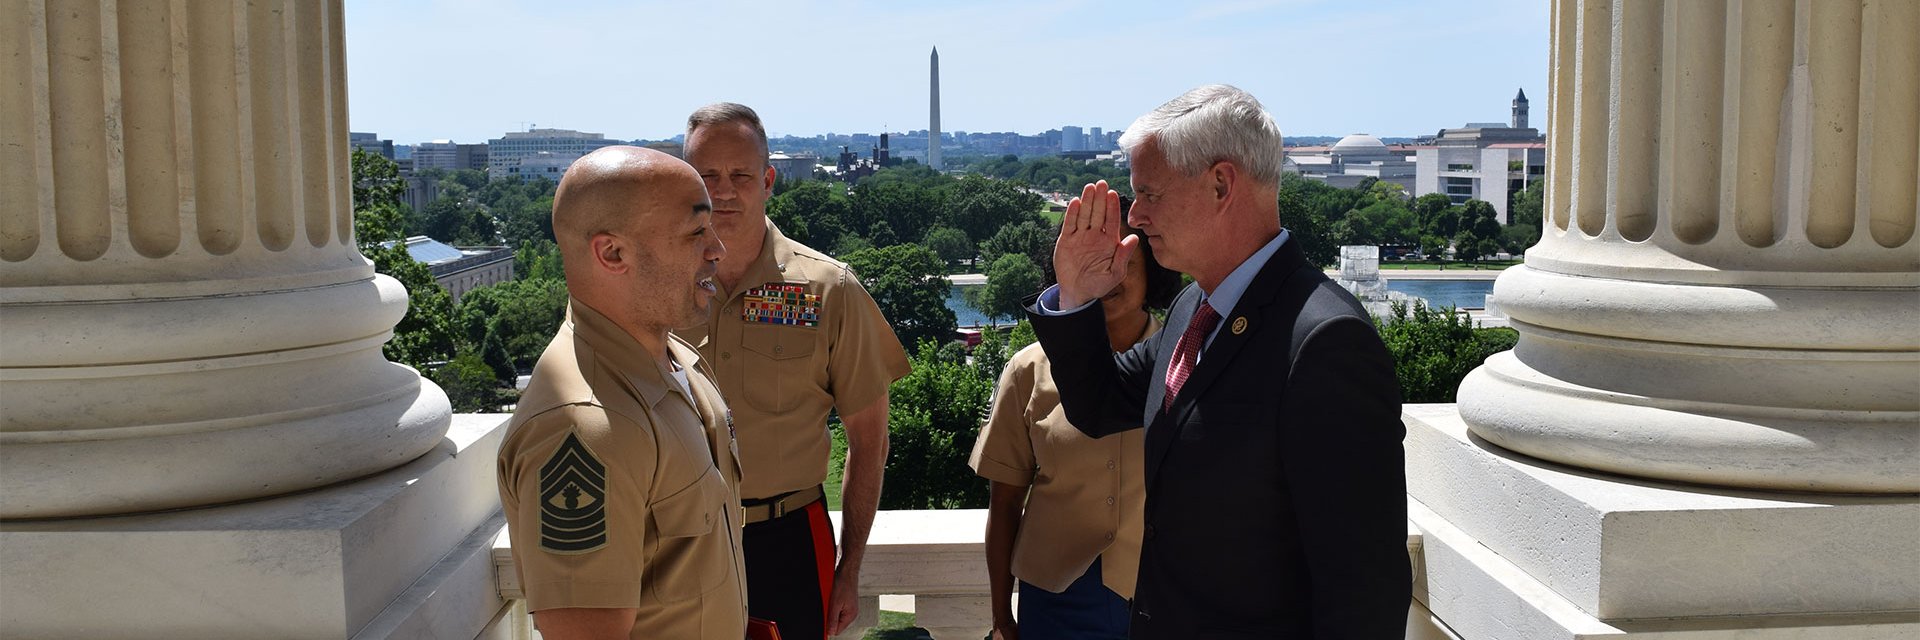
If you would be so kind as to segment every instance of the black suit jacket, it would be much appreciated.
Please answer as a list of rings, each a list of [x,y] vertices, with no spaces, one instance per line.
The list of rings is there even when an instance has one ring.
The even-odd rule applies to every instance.
[[[1119,355],[1110,351],[1100,307],[1051,318],[1029,310],[1071,423],[1094,438],[1147,424],[1145,534],[1132,620],[1132,638],[1402,638],[1411,590],[1399,391],[1391,358],[1359,302],[1306,261],[1296,241],[1281,245],[1220,325],[1219,331],[1169,409],[1161,412],[1167,363],[1202,297],[1192,285],[1177,298],[1163,331]]]

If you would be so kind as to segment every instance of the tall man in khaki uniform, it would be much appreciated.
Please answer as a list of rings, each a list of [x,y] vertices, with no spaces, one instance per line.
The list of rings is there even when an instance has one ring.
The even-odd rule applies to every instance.
[[[718,271],[719,294],[705,325],[678,331],[714,366],[722,392],[734,408],[743,468],[741,489],[747,524],[743,536],[752,616],[776,621],[785,640],[813,640],[839,633],[856,617],[859,573],[870,528],[878,504],[887,453],[888,385],[909,371],[906,354],[873,300],[847,266],[785,237],[765,216],[776,174],[768,159],[765,131],[756,112],[740,104],[720,103],[699,109],[690,116],[684,151],[713,198],[715,227],[730,250]],[[842,528],[837,562],[822,489],[831,449],[826,417],[837,408],[848,443],[842,488]]]
[[[547,640],[612,637],[737,640],[745,635],[746,605],[737,489],[740,472],[728,409],[695,349],[667,332],[704,319],[714,292],[712,277],[725,250],[713,230],[710,203],[695,171],[676,158],[646,149],[618,146],[600,149],[576,161],[563,177],[555,197],[553,219],[570,295],[567,319],[539,361],[512,420],[498,459],[499,488],[510,530],[516,569],[537,625]]]

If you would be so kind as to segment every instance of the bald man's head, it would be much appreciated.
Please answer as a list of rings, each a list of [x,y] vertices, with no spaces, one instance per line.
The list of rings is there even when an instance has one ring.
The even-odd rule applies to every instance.
[[[657,151],[627,145],[601,148],[577,160],[563,176],[554,198],[553,224],[564,264],[568,290],[575,298],[638,333],[660,332],[692,325],[704,317],[715,287],[711,279],[725,248],[712,230],[711,204],[699,175],[685,162]]]
[[[636,213],[652,209],[659,200],[685,196],[689,184],[702,192],[701,209],[708,208],[699,176],[685,162],[656,150],[630,146],[609,146],[594,151],[575,161],[564,174],[555,195],[552,215],[554,231],[564,256],[570,243],[577,249],[596,234],[627,229],[636,222]]]

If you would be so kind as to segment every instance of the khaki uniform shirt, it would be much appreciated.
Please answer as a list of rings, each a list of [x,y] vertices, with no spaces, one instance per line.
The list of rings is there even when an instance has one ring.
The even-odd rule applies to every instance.
[[[734,410],[744,473],[740,496],[750,499],[766,498],[819,485],[827,476],[830,439],[825,420],[836,406],[842,414],[857,412],[886,397],[890,383],[908,373],[909,362],[891,327],[854,273],[844,264],[785,237],[769,219],[760,255],[733,290],[719,292],[708,324],[675,332],[697,347],[716,372],[720,388]]]
[[[1045,352],[1033,343],[1010,359],[998,383],[989,419],[978,436],[968,464],[981,476],[998,483],[1031,488],[1012,555],[1012,573],[1022,580],[1053,592],[1062,592],[1088,570],[1096,556],[1101,560],[1103,584],[1124,598],[1133,597],[1142,539],[1144,499],[1144,430],[1134,429],[1096,440],[1085,435],[1067,421]],[[1150,319],[1142,338],[1160,329],[1159,320]]]
[[[687,375],[691,396],[632,337],[606,317],[575,300],[569,300],[569,317],[540,359],[512,420],[498,459],[500,493],[510,531],[515,565],[531,611],[564,608],[637,608],[633,637],[737,640],[745,635],[746,601],[738,499],[739,466],[727,408],[692,346],[669,338],[670,357]]]

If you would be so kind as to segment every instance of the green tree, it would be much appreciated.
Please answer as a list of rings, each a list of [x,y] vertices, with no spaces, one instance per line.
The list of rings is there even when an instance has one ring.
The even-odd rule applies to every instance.
[[[951,263],[974,258],[975,250],[966,232],[954,228],[942,226],[929,231],[923,240],[925,246],[931,249],[945,261]]]
[[[519,279],[528,280],[547,279],[564,280],[564,265],[556,244],[553,240],[538,239],[522,243],[515,251],[515,268]]]
[[[509,388],[517,383],[517,371],[506,349],[505,344],[500,338],[498,334],[488,333],[481,343],[480,352],[483,361],[494,374],[496,382]]]
[[[1476,261],[1485,256],[1498,252],[1503,235],[1501,226],[1497,220],[1497,213],[1489,203],[1479,200],[1469,200],[1461,209],[1459,230],[1454,237],[1456,259]]]
[[[853,217],[862,224],[852,226],[855,231],[865,231],[877,246],[888,246],[878,237],[880,223],[884,222],[897,237],[920,237],[932,226],[943,204],[939,193],[916,183],[898,180],[878,183],[863,182],[854,189],[852,200]]]
[[[992,318],[1019,318],[1024,307],[1021,299],[1041,290],[1045,283],[1043,271],[1024,254],[1008,253],[1001,256],[988,266],[987,273],[988,281],[985,286],[968,290],[965,295],[966,303]]]
[[[1058,231],[1038,222],[1029,220],[1003,227],[979,246],[981,257],[990,264],[1007,254],[1019,254],[1027,256],[1032,263],[1041,268],[1047,282],[1054,281],[1052,252]]]
[[[987,178],[982,176],[967,176],[951,186],[940,220],[946,225],[963,231],[968,238],[987,238],[1006,225],[1029,219],[1045,205],[1040,196],[1021,188],[1012,182]]]
[[[498,241],[496,224],[485,205],[477,200],[470,191],[456,183],[443,183],[444,188],[439,197],[427,205],[421,215],[421,234],[440,241],[462,246],[490,245]]]
[[[479,354],[463,350],[459,355],[435,372],[434,379],[448,395],[455,413],[478,413],[499,411],[499,387],[493,371]]]
[[[1341,244],[1356,245],[1412,244],[1418,241],[1419,235],[1416,217],[1403,203],[1391,199],[1375,200],[1361,209],[1348,212],[1341,221],[1334,225],[1334,235]]]
[[[550,278],[509,281],[469,291],[461,300],[456,323],[464,338],[471,344],[481,344],[489,340],[497,340],[502,346],[513,369],[530,369],[558,329],[565,316],[567,297],[564,281]]]
[[[453,357],[459,345],[452,323],[453,305],[450,296],[434,279],[426,265],[414,260],[402,245],[376,246],[362,250],[373,261],[376,271],[394,278],[406,288],[408,295],[408,311],[394,328],[394,337],[383,346],[383,353],[389,360],[407,365],[426,373]]]
[[[1518,332],[1504,328],[1475,329],[1468,318],[1451,308],[1433,309],[1418,301],[1411,309],[1403,303],[1392,303],[1390,316],[1376,320],[1382,338],[1393,357],[1404,403],[1453,403],[1460,381],[1490,355],[1513,348]]]
[[[1543,226],[1544,186],[1542,179],[1534,179],[1527,184],[1525,188],[1516,194],[1509,206],[1510,225],[1530,225],[1537,230]]]
[[[851,202],[840,185],[817,181],[805,181],[771,198],[768,203],[768,214],[785,234],[815,248],[832,249],[841,236],[851,231]],[[866,229],[863,225],[858,231],[865,233]]]
[[[965,466],[968,455],[986,414],[996,380],[937,346],[932,340],[919,342],[911,359],[911,373],[892,384],[890,391],[890,453],[886,473],[887,491],[882,493],[881,509],[940,509],[985,507],[988,488]]]
[[[396,164],[378,155],[355,150],[350,159],[354,196],[356,241],[362,254],[372,262],[376,272],[392,277],[406,288],[408,295],[408,311],[394,328],[394,337],[383,346],[383,355],[389,360],[410,366],[424,373],[453,357],[457,347],[456,336],[449,321],[452,315],[451,298],[435,280],[427,266],[412,259],[401,242],[405,233],[400,213],[404,206],[398,200],[405,186],[399,181]]]
[[[1416,217],[1418,224],[1424,233],[1433,233],[1439,217],[1454,206],[1447,195],[1440,193],[1429,193],[1414,199],[1410,204],[1410,209]]]
[[[401,199],[406,187],[398,172],[397,164],[381,156],[355,148],[350,159],[355,237],[362,247],[372,244],[404,239],[408,225],[408,213]]]
[[[1314,182],[1291,173],[1284,175],[1278,199],[1279,214],[1282,225],[1287,228],[1293,241],[1299,242],[1308,260],[1314,264],[1325,267],[1334,265],[1337,260],[1337,246],[1331,226],[1323,214],[1308,205],[1308,184]]]
[[[949,341],[956,328],[955,315],[944,303],[951,288],[944,276],[944,265],[932,251],[916,244],[907,243],[881,248],[856,251],[842,258],[861,278],[870,294],[892,326],[903,346],[915,345],[924,340],[940,344]]]

